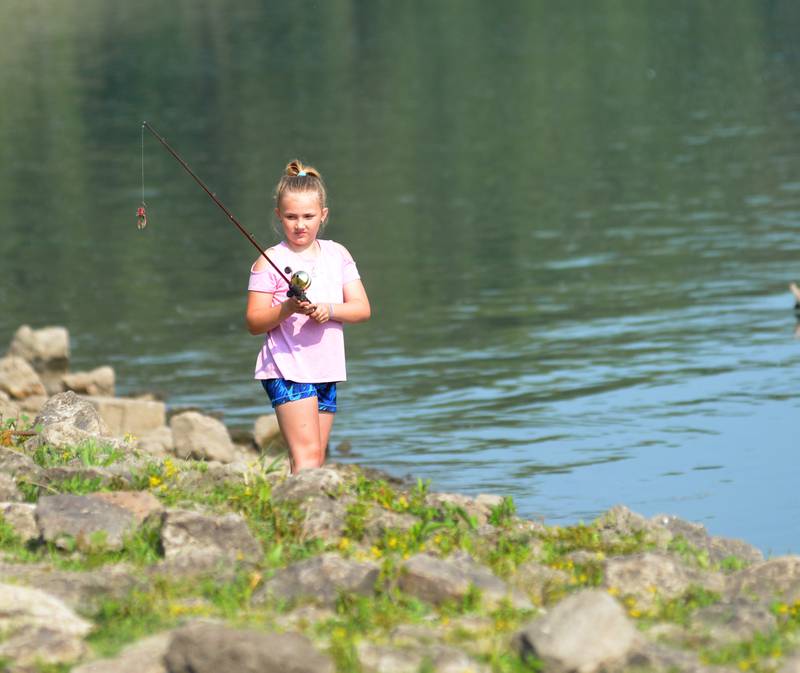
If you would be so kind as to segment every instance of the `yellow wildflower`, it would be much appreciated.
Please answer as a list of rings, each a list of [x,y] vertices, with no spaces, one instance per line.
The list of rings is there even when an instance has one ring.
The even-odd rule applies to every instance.
[[[344,551],[348,550],[350,546],[350,542],[348,538],[346,537],[342,537],[340,541],[338,546],[339,550]]]
[[[162,483],[162,481],[160,477],[156,475],[151,475],[149,479],[149,484],[151,488],[154,488],[158,486]]]
[[[612,586],[607,588],[607,593],[611,595],[612,596],[617,596],[621,593],[617,587]]]
[[[397,545],[397,539],[393,536],[389,538],[387,543],[390,548],[394,549]]]
[[[251,590],[255,589],[261,581],[262,577],[261,573],[257,571],[253,571],[249,577],[249,586]]]
[[[378,547],[373,545],[371,548],[371,552],[372,554],[375,558],[379,558],[382,556],[382,552]]]

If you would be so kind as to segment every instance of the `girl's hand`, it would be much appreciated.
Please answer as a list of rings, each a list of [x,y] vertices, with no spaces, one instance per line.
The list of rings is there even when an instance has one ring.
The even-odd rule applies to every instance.
[[[296,297],[292,296],[287,298],[284,304],[287,308],[287,312],[290,314],[301,313],[299,314],[310,315],[318,308],[314,305],[307,301],[299,301]]]
[[[312,318],[318,323],[321,324],[328,322],[331,318],[329,307],[329,304],[321,304],[316,306],[315,306],[313,311],[307,314]]]

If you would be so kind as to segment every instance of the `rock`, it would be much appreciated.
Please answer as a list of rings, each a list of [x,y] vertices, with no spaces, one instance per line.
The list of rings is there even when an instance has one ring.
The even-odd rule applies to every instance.
[[[0,659],[14,661],[14,670],[19,670],[29,666],[36,666],[35,670],[40,670],[42,665],[50,665],[69,664],[81,658],[86,653],[87,648],[82,639],[54,628],[43,626],[28,626],[22,628],[0,644]]]
[[[516,608],[532,608],[529,601],[518,592],[509,589],[505,583],[486,568],[477,563],[468,555],[464,553],[455,554],[448,559],[441,559],[428,553],[419,553],[408,559],[401,567],[399,585],[402,590],[423,600],[438,605],[448,601],[459,601],[466,597],[472,586],[480,591],[482,601],[491,606],[495,606],[509,597]]]
[[[389,531],[396,531],[403,532],[407,531],[420,520],[413,515],[395,512],[376,505],[371,507],[365,518],[364,526],[365,536],[368,539],[376,539],[380,538]]]
[[[281,433],[275,413],[271,414],[259,416],[254,423],[253,435],[255,443],[260,449],[265,450],[269,448],[273,441],[281,437]]]
[[[32,459],[22,452],[0,446],[0,472],[15,477],[17,481],[21,480],[38,480],[43,471]]]
[[[122,599],[134,589],[142,590],[146,588],[144,581],[132,567],[123,563],[105,565],[90,572],[58,570],[46,563],[0,563],[0,576],[6,581],[34,587],[62,601],[72,609],[84,614],[94,613],[105,599]]]
[[[26,503],[10,502],[0,503],[0,510],[3,520],[13,528],[14,532],[20,539],[23,544],[40,539],[40,533],[36,522],[35,515],[36,505]]]
[[[509,580],[509,584],[526,595],[537,605],[541,605],[546,601],[549,591],[554,588],[568,584],[571,578],[568,573],[533,561],[529,561],[518,566],[515,572]]]
[[[65,327],[54,326],[33,330],[29,325],[22,325],[18,329],[13,338],[8,351],[9,355],[19,356],[28,362],[36,372],[40,374],[49,394],[60,392],[60,378],[67,372],[70,357],[69,334]]]
[[[192,411],[188,411],[172,417],[170,423],[173,435],[176,455],[181,458],[194,458],[202,460],[216,460],[223,463],[228,463],[234,461],[234,447],[227,430],[222,422],[212,417]]]
[[[332,467],[321,467],[321,468],[301,470],[298,474],[287,477],[285,481],[275,487],[272,492],[273,501],[279,503],[287,501],[299,502],[308,498],[315,498],[324,495],[333,498],[339,496],[344,486],[344,478]]]
[[[103,366],[87,372],[77,372],[65,374],[62,378],[62,389],[69,390],[80,394],[92,396],[108,396],[113,397],[115,393],[115,373],[112,367],[108,366]]]
[[[195,624],[180,629],[175,632],[164,659],[168,673],[256,673],[334,673],[335,667],[330,657],[317,651],[306,637],[296,633],[275,633],[250,630],[238,630],[215,624]]]
[[[49,395],[32,395],[20,400],[18,400],[17,403],[23,415],[32,414],[38,415],[49,399]]]
[[[543,661],[548,672],[559,673],[563,672],[592,673],[624,661],[637,643],[637,631],[621,606],[604,591],[589,589],[580,591],[559,602],[548,614],[531,622],[515,635],[513,643],[516,650],[524,657],[535,656]]]
[[[718,666],[707,666],[702,664],[697,654],[690,651],[681,650],[649,642],[640,642],[628,654],[626,664],[622,670],[627,671],[631,670],[652,673],[733,673],[734,669]]]
[[[116,657],[92,661],[72,669],[72,673],[167,673],[164,657],[169,647],[172,637],[171,631],[157,634],[136,642],[123,649]]]
[[[488,520],[492,507],[486,504],[485,500],[480,503],[469,497],[461,494],[451,493],[430,493],[426,498],[426,503],[430,506],[442,508],[461,508],[467,516],[472,517],[477,525],[485,524]]]
[[[140,438],[150,432],[166,426],[166,405],[160,401],[130,398],[95,396],[82,397],[95,408],[107,427],[109,432],[116,436],[133,435]]]
[[[8,584],[0,584],[0,629],[5,633],[12,633],[24,628],[51,628],[63,634],[81,638],[88,634],[93,625],[79,617],[59,599],[38,589]]]
[[[13,502],[19,502],[23,500],[23,496],[17,487],[17,485],[13,477],[6,473],[0,472],[0,502],[4,503]]]
[[[777,621],[772,611],[767,606],[751,603],[743,598],[733,602],[725,603],[719,603],[697,610],[691,617],[689,628],[690,633],[706,633],[716,648],[729,643],[751,640],[757,633],[767,633],[773,631],[777,626]]]
[[[126,448],[126,444],[111,439],[108,428],[93,406],[73,392],[69,391],[55,395],[48,400],[35,420],[35,424],[43,427],[40,433],[25,443],[26,450],[34,450],[41,446],[46,445],[56,448],[70,448],[90,442],[100,445],[108,445]]]
[[[181,510],[166,510],[162,515],[161,541],[167,561],[180,560],[201,565],[215,563],[219,561],[246,561],[255,562],[261,560],[263,553],[261,545],[251,533],[244,519],[239,515],[233,513],[222,516],[207,516],[197,512]]]
[[[434,645],[426,647],[410,646],[401,648],[370,643],[362,640],[357,646],[357,655],[362,673],[418,673],[421,669],[433,673],[489,673],[489,668],[472,659],[458,649],[442,645]]]
[[[725,578],[719,573],[711,571],[704,572],[688,568],[673,556],[661,553],[646,552],[641,554],[611,558],[604,563],[604,587],[616,589],[622,594],[635,597],[640,607],[648,607],[654,603],[656,597],[670,599],[681,595],[693,585],[701,586],[711,591],[722,592],[725,588]]]
[[[786,658],[783,664],[779,670],[778,668],[778,673],[800,673],[800,654],[794,654],[796,655]]]
[[[780,557],[758,563],[750,567],[732,574],[728,578],[727,590],[731,596],[744,598],[767,604],[777,600],[790,603],[800,599],[800,556],[793,555]]]
[[[95,493],[88,497],[96,498],[121,508],[131,513],[134,517],[138,524],[142,524],[151,514],[161,512],[164,508],[160,501],[151,493],[147,491],[114,491],[110,492],[101,492]]]
[[[162,458],[174,453],[174,441],[171,428],[163,426],[158,428],[148,431],[137,437],[137,441],[136,446],[139,451],[155,457]]]
[[[660,549],[666,549],[674,534],[668,527],[648,519],[632,511],[623,505],[617,505],[598,517],[594,523],[600,532],[602,539],[607,543],[612,543],[620,539],[641,534],[644,539],[651,542]]]
[[[326,542],[335,542],[343,536],[346,528],[347,508],[352,499],[344,498],[334,500],[323,496],[307,499],[297,507],[304,516],[300,539],[304,541],[314,539],[320,539]]]
[[[10,398],[7,392],[0,390],[0,427],[4,427],[6,421],[18,421],[22,412],[21,408],[14,402]]]
[[[333,606],[340,593],[353,593],[368,596],[373,596],[380,569],[377,564],[369,562],[359,562],[342,558],[337,553],[326,553],[321,555],[295,563],[277,571],[274,577],[265,583],[253,596],[253,603],[262,603],[269,599],[285,601],[308,599],[323,605]]]
[[[80,549],[94,547],[99,543],[107,549],[121,549],[123,545],[123,537],[136,527],[136,518],[130,511],[96,497],[71,495],[42,496],[37,503],[36,518],[43,540],[50,541],[63,549],[71,549],[73,539]]]
[[[27,361],[18,356],[10,355],[0,358],[0,390],[6,393],[13,399],[22,399],[34,395],[43,395],[47,393],[39,376]]]

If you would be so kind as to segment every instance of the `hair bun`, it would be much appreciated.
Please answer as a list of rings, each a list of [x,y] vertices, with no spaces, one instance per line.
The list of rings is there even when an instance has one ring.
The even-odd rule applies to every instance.
[[[294,159],[286,165],[285,175],[291,177],[303,177],[307,176],[314,177],[321,180],[321,174],[314,167],[305,165],[298,159]]]

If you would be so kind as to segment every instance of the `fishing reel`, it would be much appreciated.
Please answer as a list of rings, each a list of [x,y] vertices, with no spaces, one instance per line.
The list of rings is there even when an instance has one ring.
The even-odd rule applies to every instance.
[[[300,301],[309,301],[305,294],[305,290],[309,288],[311,284],[311,277],[307,272],[300,270],[293,273],[290,279],[289,289],[286,295],[290,297],[294,296]]]

